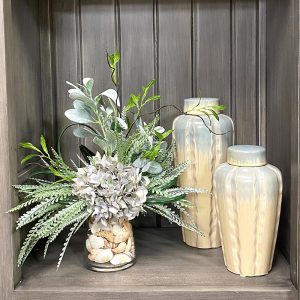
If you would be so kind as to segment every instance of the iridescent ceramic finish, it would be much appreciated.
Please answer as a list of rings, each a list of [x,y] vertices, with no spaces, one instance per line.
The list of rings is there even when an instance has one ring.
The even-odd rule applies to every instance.
[[[263,147],[253,146],[233,146],[228,149],[227,163],[222,164],[216,169],[214,177],[214,198],[216,199],[220,230],[225,264],[228,270],[242,276],[258,276],[266,274],[271,270],[278,228],[279,219],[281,207],[282,189],[282,180],[280,171],[275,167],[266,163],[265,150]]]
[[[175,164],[187,161],[191,162],[190,166],[180,177],[178,183],[181,186],[197,187],[206,189],[211,192],[212,188],[213,174],[216,167],[226,161],[227,147],[233,144],[233,122],[228,116],[219,114],[219,123],[215,118],[211,117],[212,124],[210,125],[210,121],[208,117],[200,113],[194,108],[207,105],[218,105],[218,99],[212,98],[191,98],[184,101],[184,109],[189,115],[182,115],[176,118],[173,123],[173,137],[176,143]],[[193,203],[193,208],[189,209],[189,213],[200,230],[204,231],[205,237],[202,237],[188,230],[183,229],[183,241],[190,246],[201,248],[213,248],[221,246],[218,225],[215,202],[211,195],[207,194],[192,194],[186,197]],[[209,131],[204,122],[211,128],[213,132],[224,135],[215,135]],[[185,221],[190,221],[186,217],[182,216]]]

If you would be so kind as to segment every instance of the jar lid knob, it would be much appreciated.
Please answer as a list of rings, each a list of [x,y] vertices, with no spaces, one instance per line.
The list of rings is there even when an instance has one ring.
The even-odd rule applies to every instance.
[[[237,166],[262,166],[267,164],[266,157],[266,150],[265,148],[261,146],[249,145],[237,145],[235,146],[230,146],[227,150],[227,162],[232,165]]]

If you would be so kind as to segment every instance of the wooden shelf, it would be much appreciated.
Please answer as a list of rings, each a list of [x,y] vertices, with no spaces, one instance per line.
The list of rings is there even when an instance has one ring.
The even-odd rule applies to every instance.
[[[254,278],[243,278],[227,271],[224,265],[221,249],[201,250],[189,247],[182,242],[180,231],[176,228],[165,228],[163,229],[136,229],[135,233],[137,253],[137,263],[131,268],[124,271],[107,274],[93,272],[84,268],[83,259],[84,235],[74,237],[64,259],[60,270],[56,272],[56,264],[60,249],[59,245],[54,245],[49,251],[49,256],[45,261],[38,255],[30,259],[24,267],[23,274],[23,280],[15,290],[15,299],[28,299],[32,300],[43,299],[83,299],[87,300],[96,299],[203,299],[249,299],[255,297],[259,299],[292,299],[295,295],[295,290],[290,280],[289,265],[280,253],[276,254],[272,272],[266,276]]]

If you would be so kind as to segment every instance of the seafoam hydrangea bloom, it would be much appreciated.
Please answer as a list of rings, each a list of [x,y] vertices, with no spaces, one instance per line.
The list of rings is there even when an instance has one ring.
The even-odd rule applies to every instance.
[[[107,227],[107,221],[113,219],[118,220],[122,218],[124,219],[131,220],[138,216],[142,209],[142,205],[146,202],[147,192],[147,186],[149,182],[148,178],[142,175],[139,169],[132,166],[125,166],[117,160],[117,157],[112,157],[102,156],[98,153],[91,159],[90,164],[82,168],[78,168],[77,176],[73,180],[73,193],[82,198],[86,199],[89,208],[92,209],[95,222],[100,222]]]

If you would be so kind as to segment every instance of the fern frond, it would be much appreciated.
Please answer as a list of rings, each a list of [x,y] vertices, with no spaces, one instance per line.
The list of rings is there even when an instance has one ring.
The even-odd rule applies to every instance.
[[[164,176],[158,176],[152,179],[152,180],[148,186],[148,189],[151,189],[155,187],[158,189],[159,188],[163,188],[175,179],[182,173],[183,173],[189,164],[188,162],[185,162],[178,165],[174,168],[164,174]]]
[[[181,215],[182,218],[182,215],[186,216],[192,224],[193,222],[194,224],[194,220],[193,218],[187,210],[186,208],[187,208],[191,209],[193,206],[188,200],[189,204],[185,203],[181,201],[179,202],[175,202],[173,203],[174,207],[178,209],[180,211]]]
[[[41,224],[43,224],[51,214],[52,213],[47,213],[30,229],[21,247],[18,257],[17,263],[19,267],[22,265],[28,256],[29,254],[36,244],[38,242],[39,238],[36,237],[36,233],[38,230]]]
[[[56,231],[58,227],[62,226],[63,223],[65,223],[74,216],[76,216],[82,212],[86,208],[86,204],[85,201],[73,201],[75,202],[71,203],[64,208],[59,211],[54,215],[46,221],[40,229],[38,234],[39,238],[44,238],[50,235]]]
[[[171,188],[162,190],[158,189],[153,189],[151,190],[155,192],[155,194],[166,197],[173,197],[190,194],[190,193],[194,193],[209,194],[209,191],[204,189],[187,187],[174,187],[176,188]]]
[[[161,164],[164,169],[171,167],[173,162],[175,147],[176,149],[176,145],[174,141],[172,141],[169,147],[163,150],[161,150],[157,159],[160,164]]]
[[[71,217],[63,222],[64,223],[59,224],[52,234],[49,236],[47,241],[45,245],[44,252],[44,258],[45,258],[49,246],[58,236],[66,227],[74,223],[80,222],[76,230],[75,229],[75,233],[79,227],[81,227],[84,222],[90,215],[91,214],[86,211],[84,211],[84,212],[76,216],[69,216]]]
[[[17,225],[16,229],[19,229],[25,225],[26,225],[38,219],[47,213],[55,211],[61,207],[61,205],[57,203],[56,204],[57,200],[58,199],[52,198],[37,205],[20,216],[17,221]]]
[[[181,219],[177,214],[168,207],[164,205],[160,205],[156,204],[154,205],[144,205],[145,208],[150,210],[166,218],[170,223],[174,223],[180,226],[196,233],[202,236],[204,236],[204,235],[197,227],[194,223],[187,223],[182,220]]]
[[[75,231],[76,228],[80,222],[75,223],[73,226],[72,226],[68,235],[65,242],[60,255],[59,258],[57,265],[57,270],[58,270],[60,266],[64,255],[70,240],[72,236]]]

